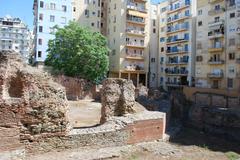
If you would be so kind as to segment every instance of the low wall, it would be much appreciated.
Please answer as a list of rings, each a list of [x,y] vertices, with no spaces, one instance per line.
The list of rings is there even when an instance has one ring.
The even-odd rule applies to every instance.
[[[144,111],[144,112],[132,115],[128,115],[125,117],[115,117],[111,120],[99,126],[91,128],[79,129],[75,129],[71,130],[69,134],[65,136],[59,137],[55,137],[43,139],[32,142],[26,142],[27,154],[35,153],[33,154],[47,152],[54,150],[71,149],[75,148],[88,147],[100,147],[119,146],[128,144],[132,144],[142,142],[163,139],[165,131],[165,113],[157,112],[152,112]]]

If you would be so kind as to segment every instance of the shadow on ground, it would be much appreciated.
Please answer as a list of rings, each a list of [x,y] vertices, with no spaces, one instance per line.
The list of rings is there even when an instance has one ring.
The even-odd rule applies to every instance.
[[[230,141],[226,140],[222,137],[210,135],[211,134],[206,134],[200,131],[188,128],[183,128],[180,133],[173,138],[172,137],[169,141],[172,143],[179,145],[193,145],[205,148],[213,151],[224,152],[224,153],[229,152],[235,152],[239,154],[240,154],[240,143],[238,142]]]

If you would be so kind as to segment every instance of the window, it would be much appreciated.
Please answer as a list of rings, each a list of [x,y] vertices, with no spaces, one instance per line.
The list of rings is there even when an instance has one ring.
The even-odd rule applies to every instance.
[[[161,52],[164,52],[164,47],[161,47]]]
[[[154,33],[156,33],[156,29],[154,27],[153,32]]]
[[[44,6],[44,2],[42,1],[40,1],[40,8],[43,8]]]
[[[235,5],[235,0],[229,0],[229,5],[230,7]]]
[[[197,43],[197,49],[202,49],[202,43],[198,42],[200,43]]]
[[[155,58],[151,58],[151,62],[154,63],[155,63]]]
[[[95,24],[93,23],[91,23],[91,25],[93,28]]]
[[[156,27],[156,20],[153,20],[152,22],[154,27],[155,25]]]
[[[201,56],[196,56],[196,61],[199,62],[203,61],[203,57]]]
[[[235,53],[229,53],[228,57],[229,59],[230,60],[234,60],[235,58]]]
[[[227,81],[227,87],[229,88],[233,88],[233,79],[232,78],[228,78]]]
[[[42,45],[42,39],[39,38],[38,40],[38,44],[41,45]]]
[[[198,26],[202,26],[203,25],[202,21],[199,21],[198,24]]]
[[[235,46],[235,38],[230,38],[229,41],[229,46]]]
[[[38,51],[38,58],[41,58],[42,56],[42,51]]]
[[[165,40],[165,38],[163,36],[161,39],[160,37],[160,42],[164,42]]]
[[[66,17],[61,17],[61,22],[62,24],[66,24],[66,20],[67,22]]]
[[[202,15],[202,10],[198,10],[198,15]]]
[[[50,3],[50,8],[51,10],[55,10],[56,8],[56,4],[54,3]]]
[[[39,32],[43,32],[43,26],[39,26]]]
[[[88,17],[89,17],[89,10],[86,9],[85,12],[85,16]]]
[[[63,5],[62,6],[62,11],[66,12],[67,10],[67,6]]]
[[[220,10],[221,6],[220,8],[220,5],[216,5],[215,8],[215,10]]]
[[[73,7],[73,12],[76,12],[76,7]]]
[[[39,20],[43,20],[43,14],[41,12],[39,15]]]
[[[230,18],[235,18],[235,12],[231,13],[230,14]]]
[[[161,9],[161,11],[162,13],[166,11],[168,9],[165,7]]]
[[[55,22],[55,16],[51,15],[50,16],[50,22]]]

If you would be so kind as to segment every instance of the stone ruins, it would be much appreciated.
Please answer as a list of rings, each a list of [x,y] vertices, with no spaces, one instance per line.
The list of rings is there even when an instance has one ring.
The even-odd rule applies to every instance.
[[[16,157],[24,159],[24,155],[30,153],[37,153],[48,152],[54,150],[58,150],[76,148],[88,146],[116,146],[160,139],[163,139],[165,131],[165,113],[157,112],[150,112],[146,110],[139,104],[135,100],[135,87],[131,81],[120,79],[108,79],[103,83],[102,94],[102,113],[101,124],[95,127],[74,129],[69,125],[68,116],[68,105],[65,90],[61,85],[53,81],[52,77],[46,73],[38,70],[25,64],[17,53],[11,52],[0,52],[0,138],[0,158],[11,159]]]

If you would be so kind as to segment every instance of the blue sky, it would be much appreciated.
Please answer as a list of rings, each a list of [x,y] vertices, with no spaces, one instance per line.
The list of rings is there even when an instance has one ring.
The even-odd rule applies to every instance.
[[[13,17],[18,17],[22,20],[28,25],[30,29],[32,29],[33,21],[33,15],[32,11],[33,3],[34,0],[0,0],[0,17],[4,17],[6,15],[10,15]],[[157,3],[163,0],[151,0],[153,4],[154,3]]]

